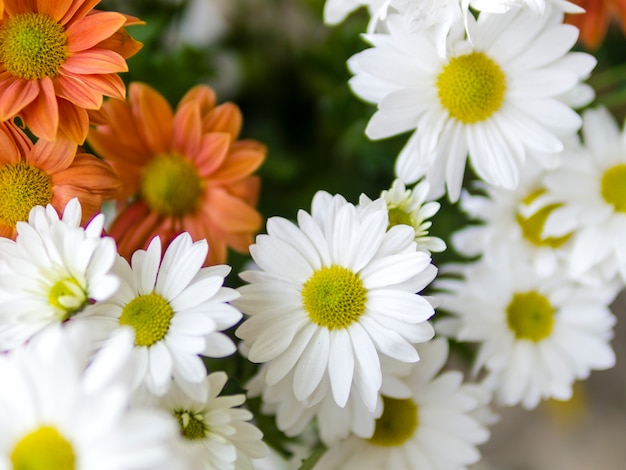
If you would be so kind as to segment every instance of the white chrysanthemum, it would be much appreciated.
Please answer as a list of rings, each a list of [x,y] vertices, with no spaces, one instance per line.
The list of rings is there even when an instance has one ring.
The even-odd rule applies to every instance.
[[[470,225],[453,234],[452,241],[454,248],[466,257],[491,256],[504,246],[519,257],[532,263],[538,275],[547,276],[564,267],[569,253],[571,234],[566,234],[560,237],[543,237],[543,229],[546,218],[560,204],[541,200],[546,191],[543,181],[546,173],[535,161],[529,161],[522,170],[519,186],[513,190],[499,188],[480,183],[476,185],[482,194],[471,194],[465,191],[461,195],[461,207],[469,217],[482,223],[478,225]]]
[[[499,254],[476,263],[448,270],[464,279],[441,279],[437,287],[447,291],[439,296],[441,308],[455,315],[450,318],[444,318],[437,325],[437,331],[452,335],[458,340],[480,343],[474,370],[484,368],[488,373],[486,380],[495,390],[497,400],[504,405],[522,404],[526,408],[534,408],[541,399],[553,398],[564,400],[570,399],[574,380],[587,378],[591,369],[606,369],[614,366],[615,356],[609,344],[615,319],[608,308],[620,287],[614,283],[591,287],[579,284],[557,273],[549,278],[540,278],[535,274],[531,265],[502,250]]]
[[[178,438],[175,428],[165,413],[151,409],[128,409],[130,385],[119,378],[122,369],[129,367],[129,357],[132,346],[132,334],[130,330],[117,332],[95,356],[85,355],[84,335],[90,332],[77,330],[73,323],[64,328],[54,325],[43,330],[26,345],[0,356],[0,375],[4,378],[0,392],[0,470],[17,469],[124,470],[187,469],[186,461],[178,460],[171,444]]]
[[[545,12],[547,3],[551,4],[556,7],[567,13],[583,13],[586,11],[578,5],[566,0],[477,0],[461,0],[464,9],[467,10],[469,6],[484,13],[494,13],[498,14],[503,13],[513,8],[523,8],[527,9],[535,15],[541,15]]]
[[[121,280],[121,287],[109,301],[96,304],[89,314],[103,321],[108,320],[109,328],[114,329],[121,325],[130,325],[135,331],[135,346],[133,354],[139,365],[135,385],[144,384],[153,394],[162,395],[167,391],[171,378],[193,396],[202,391],[196,385],[202,382],[207,372],[200,356],[223,357],[236,352],[236,346],[228,336],[220,332],[235,325],[241,318],[241,313],[227,303],[240,295],[233,289],[222,287],[225,278],[231,267],[223,265],[202,268],[208,248],[205,240],[192,243],[189,233],[183,233],[174,239],[168,247],[161,262],[161,241],[155,236],[146,250],[139,250],[134,253],[131,261],[132,267],[120,256],[114,268]]]
[[[536,17],[522,9],[513,9],[501,15],[482,15],[476,20],[470,15],[468,27],[472,39],[471,43],[462,33],[449,36],[447,60],[439,56],[433,36],[424,32],[409,32],[400,16],[390,15],[387,22],[389,34],[365,35],[373,47],[354,55],[348,62],[355,76],[349,81],[353,91],[365,100],[378,104],[378,109],[369,122],[366,133],[372,139],[384,138],[416,129],[396,160],[396,175],[406,183],[416,182],[423,175],[430,182],[433,198],[443,194],[445,182],[450,200],[459,198],[467,157],[480,178],[494,185],[512,189],[518,184],[520,170],[529,150],[552,154],[563,150],[563,138],[575,132],[581,125],[580,116],[560,100],[561,96],[574,89],[597,62],[590,54],[568,52],[578,38],[578,29],[562,23],[563,14],[552,9],[544,15]]]
[[[445,251],[446,243],[440,238],[427,235],[432,223],[429,219],[437,213],[441,205],[435,201],[426,202],[429,191],[429,183],[423,180],[413,189],[407,189],[401,181],[396,179],[389,190],[382,191],[381,196],[386,202],[388,210],[389,227],[401,224],[410,225],[415,230],[415,239],[418,249],[427,253]],[[363,193],[359,201],[360,206],[365,207],[373,202]]]
[[[261,270],[243,272],[240,277],[251,284],[239,289],[242,297],[234,304],[250,316],[235,332],[245,343],[251,362],[269,363],[266,379],[268,385],[276,384],[293,369],[293,392],[299,401],[307,400],[323,380],[328,379],[334,399],[339,406],[345,406],[354,387],[358,390],[367,408],[374,411],[382,379],[379,352],[404,362],[416,362],[419,358],[413,344],[432,338],[433,330],[427,320],[435,313],[428,301],[417,294],[431,282],[437,272],[429,256],[416,250],[413,229],[401,224],[387,231],[388,219],[385,202],[381,198],[360,211],[343,198],[320,191],[314,196],[311,215],[302,210],[298,214],[298,226],[280,217],[270,218],[267,223],[268,235],[259,235],[249,251]]]
[[[101,237],[104,220],[102,214],[97,215],[85,228],[80,227],[81,207],[77,199],[72,199],[66,206],[61,220],[51,204],[46,208],[38,205],[30,211],[28,223],[20,221],[17,225],[17,237],[15,241],[4,238],[0,239],[0,256],[5,264],[0,279],[0,289],[3,299],[0,315],[0,350],[5,351],[20,345],[47,325],[63,322],[69,318],[84,318],[92,303],[107,300],[118,288],[119,280],[111,271],[117,255],[115,242],[111,237]]]
[[[626,280],[626,130],[621,133],[614,119],[605,108],[587,110],[583,115],[583,148],[568,154],[559,171],[544,179],[550,195],[563,205],[552,212],[545,223],[544,234],[550,236],[558,236],[575,231],[572,242],[573,246],[569,260],[569,271],[572,276],[579,277],[595,267],[600,267],[608,277],[620,273],[622,280]]]
[[[347,15],[360,6],[367,6],[371,17],[367,32],[387,32],[385,22],[389,14],[397,14],[401,15],[408,31],[427,31],[435,37],[438,51],[441,56],[445,56],[446,48],[446,39],[453,25],[459,22],[462,17],[462,12],[459,0],[326,0],[324,12],[324,19],[327,24],[333,25],[342,21]]]
[[[184,439],[184,450],[196,464],[195,468],[207,470],[253,470],[251,459],[264,457],[269,453],[262,440],[262,432],[249,421],[254,417],[250,411],[238,407],[245,403],[245,395],[219,396],[228,378],[224,372],[215,372],[204,378],[203,396],[197,400],[190,398],[174,383],[167,394],[158,400],[157,406],[169,413],[177,424],[180,432]]]
[[[383,398],[383,415],[377,420],[375,430],[371,439],[363,439],[353,436],[332,447],[323,455],[314,468],[321,470],[359,469],[366,470],[404,470],[420,469],[428,470],[461,469],[481,459],[477,446],[488,440],[489,432],[483,423],[473,414],[485,405],[484,394],[479,393],[476,385],[462,384],[463,378],[459,371],[447,371],[437,375],[447,360],[448,354],[448,342],[442,338],[418,346],[422,360],[410,368],[410,375],[405,379],[411,391],[410,397],[402,399]]]
[[[263,414],[275,415],[277,427],[289,437],[300,436],[315,421],[320,440],[327,446],[333,445],[352,434],[364,438],[372,437],[375,426],[375,420],[382,415],[382,395],[393,398],[402,399],[410,397],[411,391],[399,377],[405,370],[395,364],[407,365],[381,355],[382,383],[374,411],[367,408],[358,390],[353,388],[345,406],[338,406],[332,395],[328,377],[324,377],[310,397],[302,401],[296,398],[293,391],[293,369],[277,383],[272,385],[267,385],[266,376],[268,369],[267,363],[263,365],[247,386],[250,397],[262,396]]]

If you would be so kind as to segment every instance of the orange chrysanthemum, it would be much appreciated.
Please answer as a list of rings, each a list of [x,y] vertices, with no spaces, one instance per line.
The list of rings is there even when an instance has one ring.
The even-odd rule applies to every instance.
[[[125,33],[124,26],[140,23],[137,19],[118,13],[92,10],[101,0],[4,0],[4,9],[0,22],[0,120],[4,121],[19,115],[30,130],[40,138],[51,140],[62,137],[80,144],[85,140],[89,127],[88,110],[100,109],[104,95],[124,99],[125,87],[117,73],[127,71],[126,59],[136,53],[142,45]]]
[[[262,224],[262,218],[255,209],[259,188],[259,178],[250,175],[260,166],[266,155],[266,147],[254,140],[238,140],[243,118],[239,109],[234,103],[226,103],[216,106],[216,98],[212,89],[206,86],[193,87],[182,99],[175,112],[160,94],[145,84],[134,83],[129,86],[129,101],[109,100],[103,106],[99,117],[104,123],[91,130],[87,140],[94,150],[117,170],[123,184],[121,209],[110,229],[110,233],[117,241],[120,254],[129,258],[135,250],[146,247],[152,237],[159,234],[166,244],[181,231],[188,231],[195,240],[205,238],[210,244],[207,264],[221,264],[227,260],[227,246],[245,254]]]
[[[567,22],[576,26],[580,29],[580,40],[588,49],[596,49],[602,44],[612,19],[618,20],[623,31],[626,32],[626,0],[571,0],[586,10],[584,14],[573,14],[567,16]]]
[[[109,165],[90,154],[78,151],[78,145],[66,139],[54,141],[38,140],[34,145],[30,140],[16,125],[9,121],[0,124],[0,236],[14,238],[16,234],[16,222],[28,220],[30,209],[38,205],[52,204],[61,216],[66,205],[72,198],[77,197],[81,204],[83,212],[83,224],[101,209],[103,199],[110,199],[115,197],[120,188],[120,182],[114,171]]]

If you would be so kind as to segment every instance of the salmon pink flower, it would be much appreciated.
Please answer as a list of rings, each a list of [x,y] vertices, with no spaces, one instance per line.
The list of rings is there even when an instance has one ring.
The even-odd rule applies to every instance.
[[[118,177],[109,165],[90,154],[84,152],[74,143],[66,139],[55,141],[38,140],[35,144],[15,125],[10,121],[0,124],[0,237],[15,238],[17,221],[28,221],[30,211],[34,206],[51,204],[62,215],[66,205],[72,198],[77,197],[83,209],[82,223],[86,222],[100,209],[103,199],[114,198],[120,186]]]
[[[108,100],[94,118],[99,123],[90,132],[87,140],[94,150],[117,170],[123,185],[118,213],[109,231],[117,241],[120,254],[129,260],[135,250],[145,248],[154,236],[159,235],[167,245],[180,232],[189,232],[194,240],[205,239],[209,242],[208,264],[223,264],[227,257],[227,246],[245,254],[262,224],[262,218],[255,208],[259,187],[259,178],[251,175],[265,159],[266,147],[255,140],[238,140],[242,122],[241,112],[234,103],[226,103],[216,106],[215,92],[207,86],[197,86],[188,91],[174,111],[159,93],[144,83],[131,83],[128,101]]]
[[[137,19],[118,13],[92,10],[99,0],[4,0],[4,10],[0,19],[0,120],[4,121],[19,115],[30,130],[40,138],[52,141],[61,136],[80,144],[85,140],[89,126],[88,110],[100,109],[104,96],[125,98],[125,86],[117,73],[127,71],[126,59],[138,51],[141,46],[124,31],[124,26],[139,23]]]
[[[626,0],[573,0],[587,11],[581,15],[568,15],[566,18],[567,22],[577,26],[580,30],[580,42],[585,45],[588,49],[597,49],[602,43],[607,33],[610,24],[612,20],[616,20],[620,24],[622,31],[626,32]]]

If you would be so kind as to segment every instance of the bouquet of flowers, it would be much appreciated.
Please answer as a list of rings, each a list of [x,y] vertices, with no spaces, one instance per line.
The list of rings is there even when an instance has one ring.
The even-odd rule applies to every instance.
[[[500,409],[517,405],[531,410],[547,399],[570,400],[575,382],[616,364],[611,342],[616,319],[609,307],[626,282],[626,132],[618,127],[626,101],[623,59],[613,53],[623,37],[611,15],[626,25],[626,3],[553,0],[135,0],[0,0],[0,378],[0,470],[174,469],[462,469],[477,463]]]

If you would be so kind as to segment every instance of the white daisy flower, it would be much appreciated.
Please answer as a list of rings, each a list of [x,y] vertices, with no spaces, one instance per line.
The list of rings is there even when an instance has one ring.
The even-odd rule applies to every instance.
[[[476,447],[489,439],[489,431],[474,413],[484,406],[485,401],[481,395],[490,395],[477,393],[477,386],[463,384],[462,374],[457,371],[448,371],[438,374],[448,358],[448,342],[442,338],[417,346],[423,359],[410,368],[410,374],[406,379],[412,395],[404,399],[392,399],[385,396],[382,416],[377,420],[375,430],[371,438],[363,439],[353,436],[332,447],[323,455],[314,468],[321,470],[360,469],[410,470],[418,468],[435,470],[452,469],[461,469],[479,460],[481,455]]]
[[[184,451],[189,454],[189,459],[197,464],[194,468],[206,470],[253,470],[251,459],[262,458],[268,455],[268,451],[262,440],[263,433],[249,421],[254,417],[250,411],[238,407],[245,403],[245,395],[219,396],[227,381],[227,375],[223,372],[213,372],[205,378],[204,394],[200,400],[191,399],[174,383],[167,394],[159,399],[156,406],[170,414],[184,439]]]
[[[431,185],[433,199],[443,194],[445,185],[452,202],[459,198],[467,156],[479,178],[491,184],[511,189],[516,187],[528,150],[553,154],[563,150],[562,138],[576,132],[581,124],[580,116],[560,100],[560,96],[575,88],[597,62],[590,54],[568,52],[578,39],[578,29],[562,23],[563,13],[549,8],[544,16],[536,17],[522,9],[513,9],[501,15],[482,15],[476,20],[470,15],[468,26],[472,42],[454,28],[449,38],[447,59],[437,54],[434,37],[426,32],[408,30],[401,17],[390,14],[387,23],[389,34],[373,34],[364,36],[374,46],[353,56],[348,63],[355,76],[349,81],[353,91],[363,99],[378,104],[378,109],[369,122],[365,133],[371,138],[380,139],[416,129],[396,161],[396,175],[406,183],[413,183],[424,175]]]
[[[119,370],[127,367],[132,346],[132,332],[128,330],[117,332],[94,357],[85,355],[83,336],[88,330],[76,330],[73,325],[63,328],[56,325],[46,328],[26,345],[0,356],[0,373],[4,381],[0,391],[0,469],[144,470],[165,469],[187,469],[186,461],[178,458],[171,443],[178,438],[176,430],[166,414],[154,409],[129,409],[130,386],[120,379]]]
[[[52,205],[34,207],[29,214],[29,221],[17,223],[17,236],[15,241],[4,238],[0,239],[0,256],[5,264],[0,279],[0,288],[3,298],[3,307],[0,311],[0,350],[5,351],[20,345],[48,325],[70,319],[85,319],[91,304],[109,299],[118,288],[119,280],[111,270],[117,256],[116,244],[111,237],[102,237],[104,218],[100,213],[84,228],[80,227],[81,207],[77,199],[72,199],[66,206],[61,220]]]
[[[396,179],[389,190],[383,190],[380,196],[387,202],[389,222],[389,227],[401,224],[410,225],[415,230],[415,239],[418,249],[427,253],[445,251],[446,243],[440,238],[428,235],[428,231],[433,223],[428,220],[438,212],[441,206],[437,201],[427,201],[427,196],[429,192],[429,183],[423,180],[413,189],[407,189],[401,181]],[[373,202],[363,193],[359,200],[359,205],[365,207]]]
[[[536,276],[531,265],[519,259],[507,250],[502,250],[499,255],[486,258],[477,263],[448,269],[451,274],[461,275],[462,279],[441,279],[437,287],[446,291],[438,296],[442,309],[452,313],[454,317],[442,319],[437,325],[437,331],[454,336],[458,341],[480,342],[475,362],[475,371],[484,368],[488,374],[486,380],[495,390],[496,399],[502,404],[511,406],[520,403],[526,408],[535,408],[541,399],[553,398],[564,400],[570,399],[574,380],[587,378],[591,370],[609,369],[615,365],[615,355],[609,343],[615,319],[608,308],[620,288],[616,283],[590,287],[579,284],[557,273],[547,279]]]
[[[352,434],[364,438],[370,438],[374,432],[376,419],[382,415],[382,395],[398,399],[408,398],[411,394],[410,390],[399,376],[406,370],[396,366],[397,362],[381,355],[382,383],[373,412],[367,408],[358,390],[352,389],[345,406],[339,406],[333,398],[328,377],[324,377],[310,397],[302,401],[297,399],[293,391],[293,369],[276,384],[268,385],[266,377],[269,365],[263,364],[259,371],[247,385],[249,397],[262,396],[262,412],[267,415],[275,415],[277,428],[288,436],[293,437],[302,435],[311,425],[314,420],[319,438],[325,446],[330,446]],[[406,363],[398,363],[406,367]]]
[[[134,253],[130,265],[119,256],[115,269],[121,280],[121,287],[110,300],[95,305],[88,315],[107,322],[111,330],[126,324],[135,330],[135,346],[133,354],[138,364],[136,385],[144,384],[151,393],[161,395],[167,391],[171,378],[193,397],[203,392],[197,385],[201,383],[206,375],[206,369],[199,355],[214,357],[223,357],[234,353],[237,349],[231,339],[220,331],[230,328],[240,320],[242,315],[239,311],[227,303],[240,295],[233,289],[222,287],[225,278],[231,267],[223,265],[202,268],[208,248],[205,240],[192,243],[189,233],[183,233],[174,239],[165,252],[161,262],[161,242],[157,236],[152,240],[147,250],[139,250]]]
[[[268,235],[259,235],[249,250],[260,271],[241,272],[241,278],[251,284],[238,289],[242,296],[234,304],[250,316],[236,331],[248,350],[248,357],[252,362],[269,363],[266,378],[268,385],[276,384],[293,369],[293,392],[298,400],[303,401],[310,397],[324,378],[328,379],[334,399],[339,406],[345,406],[354,386],[359,392],[368,410],[374,411],[382,379],[379,357],[380,353],[404,362],[416,362],[419,358],[413,344],[432,338],[433,330],[427,320],[435,313],[428,301],[416,293],[425,288],[435,276],[436,270],[427,254],[416,250],[413,228],[398,224],[387,231],[388,219],[385,201],[380,199],[360,211],[342,197],[320,191],[314,196],[311,215],[301,210],[298,214],[298,226],[280,217],[270,218],[267,223]]]
[[[548,3],[567,13],[583,13],[586,11],[578,5],[566,0],[532,0],[461,0],[464,9],[467,11],[469,6],[484,13],[494,13],[498,14],[506,12],[512,8],[526,8],[536,16],[544,14]]]
[[[619,273],[623,281],[626,281],[626,190],[626,130],[620,130],[611,114],[604,108],[587,110],[583,115],[583,147],[578,151],[570,152],[564,160],[561,169],[546,178],[545,183],[550,195],[563,205],[552,212],[545,223],[544,236],[558,236],[575,231],[569,265],[570,276],[580,277],[591,269],[600,267],[607,277]]]
[[[389,14],[397,14],[401,15],[406,26],[409,31],[427,31],[435,35],[438,52],[442,57],[446,53],[446,40],[451,29],[462,17],[462,12],[459,0],[327,0],[324,9],[324,19],[326,24],[334,25],[344,20],[349,13],[361,6],[367,6],[371,18],[368,28],[368,32],[387,32],[385,22]]]
[[[475,185],[483,194],[471,194],[466,191],[462,192],[460,201],[462,210],[472,219],[481,223],[476,225],[469,225],[452,235],[452,243],[456,251],[470,258],[478,256],[491,256],[505,246],[518,256],[532,263],[537,274],[541,276],[548,276],[563,268],[569,255],[571,244],[571,232],[559,237],[543,237],[544,223],[551,212],[561,205],[544,199],[546,189],[543,180],[547,172],[535,161],[529,161],[522,171],[520,183],[516,189],[509,190],[479,183]]]

